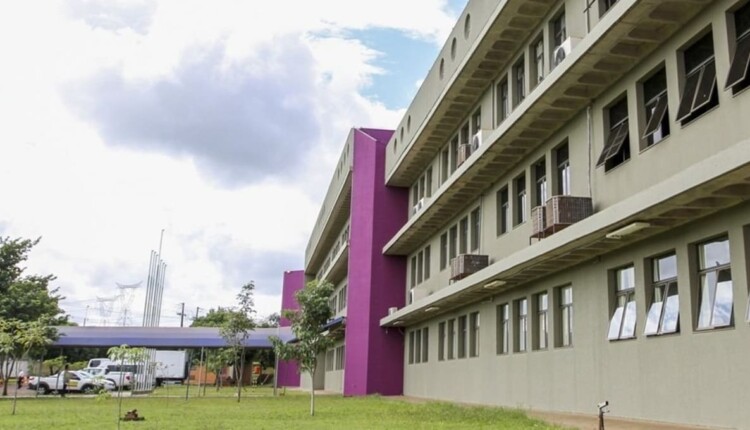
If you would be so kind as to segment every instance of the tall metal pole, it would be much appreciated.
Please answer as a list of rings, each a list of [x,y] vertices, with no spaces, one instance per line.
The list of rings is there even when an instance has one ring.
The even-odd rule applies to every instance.
[[[181,305],[181,310],[178,314],[180,317],[180,326],[181,328],[184,327],[185,307],[185,302],[182,302]]]

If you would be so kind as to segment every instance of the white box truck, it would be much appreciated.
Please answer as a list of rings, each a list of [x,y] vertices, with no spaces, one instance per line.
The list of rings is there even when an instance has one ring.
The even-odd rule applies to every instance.
[[[154,374],[155,384],[159,386],[166,381],[183,382],[187,376],[187,351],[155,350],[154,359]],[[89,360],[87,368],[107,368],[110,366],[115,366],[121,364],[108,358],[95,358]],[[125,362],[126,366],[134,364]]]

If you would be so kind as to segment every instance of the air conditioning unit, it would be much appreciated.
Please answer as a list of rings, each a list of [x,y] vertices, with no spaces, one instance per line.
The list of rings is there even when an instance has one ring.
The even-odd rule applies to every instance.
[[[461,144],[458,148],[458,153],[457,158],[456,167],[458,167],[464,163],[470,156],[472,152],[470,144]]]
[[[571,52],[579,40],[578,38],[569,37],[558,47],[554,49],[552,63],[554,68],[561,63]]]
[[[480,130],[472,136],[471,141],[471,151],[472,153],[476,151],[483,143],[485,131]]]
[[[489,259],[488,255],[461,254],[451,260],[451,280],[459,280],[476,272],[488,266],[489,262]]]
[[[413,210],[413,214],[415,214],[422,210],[427,204],[429,200],[429,198],[427,197],[423,197],[425,198],[422,198],[414,205]]]

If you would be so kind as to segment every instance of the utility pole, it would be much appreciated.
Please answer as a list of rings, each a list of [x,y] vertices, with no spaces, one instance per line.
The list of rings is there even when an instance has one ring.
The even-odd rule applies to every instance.
[[[186,314],[185,313],[185,304],[183,301],[181,304],[181,311],[176,314],[179,315],[181,319],[180,322],[180,327],[184,327],[184,318]]]
[[[196,307],[195,319],[197,319],[199,316],[199,312],[201,309],[200,307]]]
[[[89,307],[89,305],[86,305],[86,310],[83,322],[83,327],[86,327],[88,315]]]

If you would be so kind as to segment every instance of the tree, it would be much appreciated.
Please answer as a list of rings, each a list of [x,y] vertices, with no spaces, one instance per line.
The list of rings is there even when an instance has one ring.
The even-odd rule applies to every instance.
[[[27,260],[31,248],[39,243],[40,239],[33,240],[25,239],[10,239],[6,237],[0,239],[0,319],[15,319],[26,322],[36,321],[43,317],[49,319],[50,325],[58,325],[67,318],[59,307],[59,302],[62,298],[58,293],[58,288],[50,289],[49,284],[55,279],[54,275],[39,276],[35,275],[24,275],[25,268],[20,265]]]
[[[230,317],[232,310],[229,308],[218,307],[217,309],[210,309],[207,314],[194,318],[191,324],[191,327],[220,327],[225,324],[226,324]]]
[[[6,362],[6,366],[2,369],[4,374],[8,375],[12,372],[14,364],[23,357],[27,355],[32,348],[46,345],[52,342],[56,335],[55,330],[47,326],[43,320],[31,322],[24,322],[17,320],[0,320],[0,353],[10,358]],[[14,394],[12,413],[15,416],[18,389]],[[4,395],[7,395],[7,384],[4,384]]]
[[[328,301],[335,288],[330,282],[313,280],[307,283],[305,287],[296,293],[296,298],[300,310],[283,310],[283,316],[291,322],[291,328],[296,338],[295,342],[286,344],[277,337],[270,337],[276,353],[282,360],[296,360],[301,370],[309,374],[311,379],[310,414],[314,415],[315,394],[314,381],[314,375],[317,368],[317,356],[333,346],[333,339],[323,334],[322,326],[330,320],[332,313]]]
[[[9,324],[32,323],[42,324],[46,327],[50,325],[54,325],[67,320],[59,306],[59,302],[62,298],[58,293],[58,289],[50,289],[49,284],[56,278],[52,275],[41,276],[24,274],[25,268],[20,265],[28,259],[28,254],[35,245],[39,243],[40,239],[33,240],[4,238],[0,238],[0,320]],[[24,349],[19,346],[21,341],[14,336],[5,339],[6,346],[0,354],[0,370],[12,371],[17,360],[21,358],[17,351]],[[43,346],[34,344],[23,354],[28,354],[31,349]],[[2,394],[7,396],[7,385],[4,385]],[[10,343],[16,345],[11,348]]]
[[[244,366],[246,355],[245,341],[249,336],[249,332],[255,328],[255,323],[251,315],[255,313],[254,306],[254,282],[252,281],[242,287],[240,292],[237,296],[238,304],[237,308],[232,308],[226,321],[220,326],[220,334],[232,351],[235,373],[237,377],[237,401],[240,402],[241,398],[241,392],[244,375]]]
[[[146,348],[137,347],[131,347],[126,344],[120,345],[122,346],[113,347],[108,350],[108,356],[114,361],[119,361],[121,366],[126,363],[144,363],[148,358],[148,352]],[[120,376],[120,380],[118,384],[118,430],[120,427],[122,412],[122,404],[123,374],[121,371]]]

